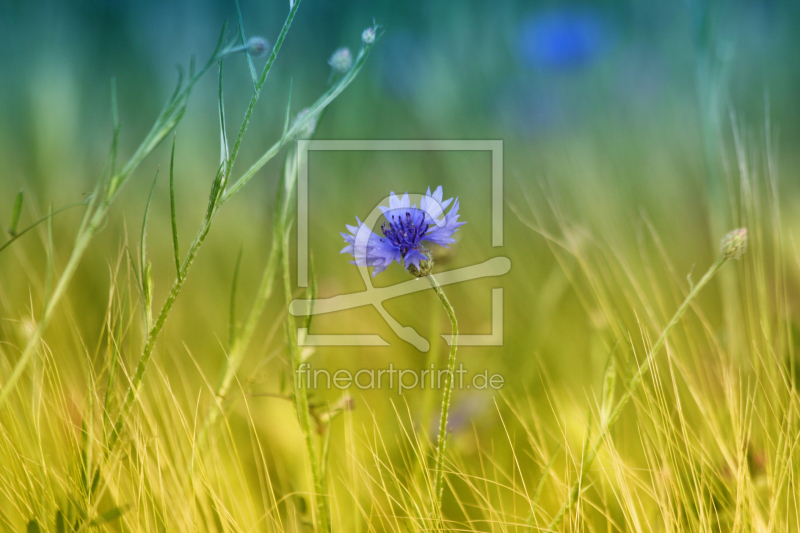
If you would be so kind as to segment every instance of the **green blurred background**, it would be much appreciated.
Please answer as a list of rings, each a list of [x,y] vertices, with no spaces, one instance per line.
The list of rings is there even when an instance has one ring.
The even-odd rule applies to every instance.
[[[387,192],[419,191],[442,184],[446,197],[459,196],[464,225],[451,253],[437,257],[437,270],[466,266],[500,254],[512,259],[512,271],[503,277],[447,287],[464,333],[490,333],[491,287],[505,288],[505,343],[498,347],[463,347],[458,356],[468,369],[503,373],[508,394],[543,394],[537,368],[544,366],[554,384],[582,398],[586,388],[597,384],[607,356],[598,338],[603,318],[582,305],[543,237],[522,224],[511,208],[533,219],[530,202],[539,212],[552,213],[547,203],[555,199],[577,223],[622,253],[638,257],[643,213],[654,223],[678,272],[704,268],[716,254],[718,229],[736,222],[725,206],[732,147],[732,117],[745,126],[745,144],[760,147],[767,121],[777,128],[783,196],[789,224],[794,224],[800,147],[799,3],[795,1],[577,2],[417,2],[304,0],[248,130],[239,173],[279,136],[291,81],[293,110],[309,106],[328,84],[330,53],[343,45],[357,51],[361,32],[375,20],[386,30],[357,80],[332,104],[318,130],[317,139],[500,139],[505,143],[505,247],[491,248],[489,153],[314,153],[310,161],[310,240],[322,298],[364,288],[358,273],[339,252],[345,224],[364,216]],[[27,193],[22,226],[54,206],[81,200],[100,174],[111,139],[110,78],[117,79],[122,130],[121,153],[130,155],[174,87],[177,63],[186,66],[192,53],[202,61],[212,49],[223,21],[230,21],[233,39],[237,20],[234,2],[117,1],[1,2],[0,6],[0,216],[6,221],[17,190]],[[269,251],[272,211],[282,157],[277,157],[222,211],[159,341],[158,364],[188,381],[187,405],[203,386],[202,372],[213,385],[221,371],[227,334],[230,291],[237,254],[244,253],[237,304],[240,314],[248,308]],[[173,278],[167,181],[169,142],[146,161],[111,212],[106,230],[94,241],[69,291],[69,301],[46,337],[95,344],[107,310],[110,272],[127,244],[135,251],[148,188],[159,166],[148,240],[155,276],[155,303],[160,305]],[[389,313],[433,341],[434,359],[397,339],[373,309],[364,308],[317,318],[313,333],[378,333],[393,345],[385,348],[320,348],[311,363],[328,369],[395,366],[419,369],[443,361],[444,343],[435,336],[449,332],[449,324],[430,290],[386,303]],[[184,250],[202,218],[219,155],[215,75],[202,79],[177,132],[176,185],[181,241]],[[10,340],[14,322],[40,310],[45,258],[41,231],[0,255],[6,323],[0,333]],[[275,294],[240,374],[250,391],[275,391],[286,368],[282,327],[270,341],[270,329],[282,313],[282,298]],[[253,88],[243,56],[226,61],[225,85],[229,128],[237,127]],[[289,8],[288,2],[241,2],[246,33],[274,40]],[[457,393],[456,401],[470,419],[496,425],[490,394]],[[58,216],[55,228],[57,266],[62,266],[81,216],[77,209]],[[61,372],[81,391],[84,354],[65,350]],[[256,408],[291,423],[291,405],[262,398]],[[353,391],[360,402],[381,410],[396,393]],[[396,265],[374,280],[381,287],[407,279]],[[137,349],[124,353],[128,366],[138,358]],[[418,407],[424,394],[411,393],[408,401]],[[543,223],[557,232],[552,214]]]

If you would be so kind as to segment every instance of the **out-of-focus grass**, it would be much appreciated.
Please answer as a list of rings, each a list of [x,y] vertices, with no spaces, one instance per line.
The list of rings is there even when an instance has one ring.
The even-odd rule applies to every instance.
[[[719,110],[722,127],[712,153],[723,201],[711,200],[689,29],[674,24],[675,11],[664,9],[672,23],[640,48],[644,24],[623,25],[616,10],[617,48],[592,67],[564,72],[526,69],[486,51],[476,6],[459,13],[411,13],[365,74],[325,117],[320,133],[333,137],[502,137],[506,142],[505,254],[513,267],[506,277],[447,287],[464,333],[489,333],[490,289],[498,283],[506,290],[503,347],[461,347],[458,356],[467,368],[502,373],[507,383],[501,394],[456,391],[444,508],[447,528],[483,531],[527,531],[548,525],[577,479],[585,440],[597,433],[603,374],[610,356],[616,361],[617,395],[637,361],[641,363],[688,290],[690,271],[696,280],[719,254],[714,220],[750,229],[752,249],[700,295],[667,344],[583,481],[581,497],[568,508],[562,530],[785,531],[797,530],[795,346],[798,265],[794,250],[797,162],[796,109],[786,103],[797,82],[781,71],[793,61],[786,50],[761,63],[748,48],[730,65],[732,108],[741,126]],[[222,211],[170,317],[121,446],[105,465],[97,499],[82,501],[85,478],[102,456],[105,401],[109,355],[119,352],[124,370],[110,394],[116,409],[141,351],[142,329],[139,297],[125,249],[137,250],[141,217],[154,168],[169,166],[169,147],[160,147],[136,175],[137,182],[109,214],[106,227],[92,244],[49,328],[39,356],[0,415],[0,515],[7,530],[21,530],[34,517],[45,529],[56,530],[56,511],[85,507],[110,530],[296,531],[311,528],[308,467],[291,401],[248,393],[277,392],[289,377],[282,297],[272,296],[242,365],[225,416],[200,454],[193,451],[226,358],[230,290],[238,252],[243,251],[236,308],[246,313],[267,259],[280,165],[269,165],[228,212]],[[431,455],[430,430],[438,393],[350,390],[357,406],[332,424],[329,484],[334,530],[434,530],[428,480],[419,458]],[[388,191],[419,190],[439,184],[461,200],[465,225],[451,255],[437,257],[437,269],[465,266],[490,257],[488,154],[319,153],[310,161],[311,238],[321,297],[362,289],[356,270],[339,255],[341,230]],[[102,90],[84,86],[84,72],[50,64],[20,71],[27,105],[3,99],[4,139],[1,220],[8,220],[16,190],[25,188],[24,225],[56,206],[82,199],[100,168],[109,133],[105,78],[92,79]],[[432,293],[425,291],[386,303],[389,312],[433,341],[430,355],[399,342],[373,310],[365,308],[314,318],[319,332],[377,333],[394,343],[390,348],[318,348],[311,359],[316,368],[347,369],[443,365],[446,346],[435,338],[450,328]],[[0,253],[0,382],[5,382],[38,317],[46,289],[46,226]],[[176,178],[178,226],[188,233],[202,216],[218,155],[213,80],[206,80],[178,134]],[[295,80],[293,100],[302,108],[326,81],[326,54],[341,43],[330,28],[314,41],[304,29],[289,46],[268,98],[285,102],[289,64],[318,64],[318,74]],[[164,300],[173,271],[167,179],[157,182],[147,234],[157,305]],[[153,67],[130,63],[119,74],[124,153],[157,110],[160,89],[130,78]],[[254,160],[282,125],[282,109],[259,108],[242,158]],[[81,213],[60,213],[53,227],[55,269],[63,268]],[[250,88],[246,63],[228,62],[229,101],[240,116]],[[536,109],[560,94],[561,119],[540,125]],[[490,20],[508,29],[524,9],[507,2]],[[783,133],[765,125],[760,79],[771,79],[768,117]],[[375,282],[386,286],[406,278],[394,267]],[[748,19],[735,9],[729,28],[745,27]],[[310,8],[306,27],[321,27],[319,11]],[[461,54],[446,41],[475,45]],[[342,394],[334,389],[316,395],[334,401]],[[792,5],[773,8],[794,21]],[[463,74],[468,66],[493,77]],[[641,74],[655,63],[655,81]],[[654,94],[633,82],[654,82]]]

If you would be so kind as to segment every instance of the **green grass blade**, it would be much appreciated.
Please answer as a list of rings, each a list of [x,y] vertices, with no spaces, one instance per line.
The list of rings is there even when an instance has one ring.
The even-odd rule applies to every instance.
[[[113,451],[120,438],[124,423],[134,403],[142,384],[145,372],[154,349],[156,341],[181,290],[185,276],[191,266],[209,231],[215,215],[220,206],[244,185],[260,166],[251,168],[244,180],[240,179],[236,190],[225,192],[225,188],[220,186],[230,173],[237,156],[241,141],[248,124],[261,89],[299,6],[300,0],[294,4],[265,68],[257,90],[252,98],[227,164],[219,167],[211,192],[207,213],[195,238],[190,246],[181,269],[181,277],[176,279],[158,316],[148,334],[128,390],[114,424],[105,451],[107,457]],[[322,109],[343,91],[355,77],[365,61],[369,47],[363,47],[356,64],[337,86],[325,93],[318,102],[318,110]],[[276,154],[286,140],[282,139],[260,159],[262,165]],[[278,243],[280,249],[288,243]],[[303,127],[304,123],[295,127]],[[319,481],[319,475],[314,477]],[[315,458],[314,463],[319,466]]]
[[[613,403],[616,383],[616,368],[614,354],[618,341],[617,341],[611,351],[606,364],[604,375],[602,391],[601,410],[603,421],[607,420],[614,405]]]
[[[227,201],[249,182],[258,171],[277,154],[287,141],[297,135],[311,120],[316,119],[325,108],[349,86],[361,70],[374,44],[363,46],[350,70],[334,85],[327,91],[310,107],[308,112],[291,126],[286,136],[273,145],[233,184],[223,196],[221,204]],[[232,156],[238,151],[238,140],[233,150]]]
[[[183,73],[179,69],[179,79],[172,97],[168,100],[151,129],[137,149],[122,169],[116,175],[112,174],[106,192],[106,204],[110,204],[133,172],[139,165],[177,125],[184,115],[191,91],[196,83],[210,68],[217,60],[224,43],[228,24],[224,24],[214,51],[209,59],[201,69],[183,86]]]
[[[55,525],[56,533],[66,533],[66,526],[64,516],[60,509],[56,511]]]
[[[238,281],[243,251],[243,246],[241,246],[236,260],[230,298],[229,315],[229,325],[228,344],[229,350],[233,345],[237,335],[236,310],[236,297]]]
[[[12,237],[16,235],[17,228],[21,214],[23,202],[23,191],[19,191],[16,196],[14,201],[10,223],[7,231]]]
[[[310,258],[309,265],[309,271],[311,282],[308,291],[308,298],[310,302],[308,310],[308,314],[305,321],[305,326],[309,332],[313,316],[314,302],[316,300],[318,293],[318,288],[314,257],[313,253],[308,254]]]
[[[111,173],[102,200],[100,196],[106,177],[101,176],[89,201],[89,206],[76,237],[74,246],[60,279],[56,285],[51,299],[46,305],[36,326],[12,371],[0,390],[0,405],[1,407],[18,382],[30,361],[38,349],[44,333],[54,312],[55,306],[64,294],[89,244],[94,236],[105,224],[107,211],[124,183],[143,160],[178,123],[182,119],[192,87],[214,62],[224,41],[226,26],[224,26],[212,57],[180,93],[176,101],[167,103],[165,111],[160,114],[149,132],[119,174]]]
[[[290,121],[291,111],[292,88],[293,84],[292,80],[290,80],[289,89],[289,93],[287,99],[286,109],[285,112],[284,125],[282,133],[282,139],[287,139],[288,135]]]
[[[246,38],[244,30],[242,13],[241,10],[239,0],[235,0],[239,27],[239,34],[242,46],[246,44]],[[249,51],[245,50],[245,54],[248,64],[254,89],[257,89],[258,83],[257,73],[251,56]]]
[[[243,138],[252,116],[253,111],[258,100],[263,86],[282,46],[284,40],[295,17],[302,0],[297,0],[292,7],[278,37],[261,75],[247,109],[231,153],[228,171],[230,173],[236,160]]]
[[[158,177],[159,172],[157,171],[150,190],[143,218],[140,241],[140,262],[139,266],[141,276],[144,313],[145,317],[145,323],[148,329],[152,322],[152,305],[153,283],[151,263],[147,260],[146,246],[147,232],[147,224],[153,196]]]
[[[218,108],[220,131],[220,164],[227,164],[230,156],[227,139],[225,120],[223,89],[223,59],[220,57],[219,64],[218,87]],[[226,167],[225,176],[228,172]]]
[[[175,134],[173,141],[170,163],[170,178],[169,182],[170,204],[171,220],[174,258],[176,270],[176,276],[180,277],[181,275],[178,232],[177,225],[175,202],[174,181],[174,164],[176,137]]]
[[[144,213],[140,237],[140,259],[139,264],[140,272],[144,272],[144,266],[147,260],[146,247],[147,224],[152,200],[159,172],[157,171],[149,192],[149,194]]]
[[[531,531],[535,522],[535,515],[534,511],[537,506],[549,475],[557,457],[557,453],[553,453],[550,459],[545,467],[535,488],[533,496],[530,502],[532,510],[526,522],[527,530]]]
[[[111,102],[112,124],[112,143],[110,169],[109,176],[115,176],[116,168],[118,154],[119,136],[120,129],[117,94],[116,77],[111,77]]]
[[[53,210],[51,204],[47,219],[47,232],[46,255],[45,289],[44,301],[48,302],[52,291],[52,287],[54,271],[54,265],[53,256],[54,252],[53,239]]]
[[[95,527],[112,522],[117,520],[127,511],[128,507],[126,506],[122,506],[120,507],[116,507],[102,513],[91,521],[89,524],[90,527]]]
[[[40,224],[47,221],[52,217],[62,212],[75,207],[88,204],[91,199],[91,197],[83,201],[70,204],[60,208],[39,219],[30,225],[16,233],[13,237],[1,245],[0,246],[0,253],[15,241]]]
[[[679,322],[694,299],[708,282],[713,278],[728,259],[725,255],[721,255],[696,285],[693,287],[651,348],[644,362],[628,380],[624,391],[621,397],[614,406],[607,418],[601,425],[599,433],[593,444],[583,456],[580,473],[561,508],[549,525],[547,529],[552,531],[560,525],[567,511],[579,496],[579,490],[586,472],[591,466],[604,440],[610,429],[620,417],[623,410],[627,404],[633,397],[634,392],[653,363],[657,354],[665,344],[670,332]]]

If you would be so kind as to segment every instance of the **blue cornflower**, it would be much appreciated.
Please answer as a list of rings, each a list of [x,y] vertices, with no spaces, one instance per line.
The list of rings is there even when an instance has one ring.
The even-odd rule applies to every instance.
[[[553,68],[569,68],[589,65],[604,52],[608,44],[608,35],[600,17],[592,9],[578,10],[562,8],[541,13],[523,22],[521,28],[520,50],[524,59],[532,65]]]
[[[347,244],[339,253],[349,253],[355,258],[351,263],[361,266],[373,267],[372,277],[385,270],[394,260],[400,263],[411,273],[418,276],[425,275],[430,272],[431,258],[423,243],[429,242],[445,247],[449,244],[455,242],[452,236],[464,222],[458,222],[459,198],[443,201],[442,187],[440,185],[432,195],[429,187],[426,194],[421,200],[419,208],[411,204],[407,192],[401,199],[392,192],[389,199],[389,207],[380,207],[386,220],[381,226],[382,236],[375,233],[358,218],[356,226],[347,225],[349,233],[340,233]],[[452,202],[452,206],[447,214],[443,213]]]

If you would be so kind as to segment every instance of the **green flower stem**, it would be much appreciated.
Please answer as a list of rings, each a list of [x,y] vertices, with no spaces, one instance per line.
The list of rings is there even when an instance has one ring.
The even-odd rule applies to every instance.
[[[547,530],[552,531],[562,523],[567,510],[574,504],[577,499],[584,477],[595,459],[602,443],[632,397],[635,391],[650,368],[660,350],[665,344],[668,336],[671,331],[678,323],[702,288],[710,281],[728,259],[725,255],[721,255],[697,284],[693,286],[684,301],[677,310],[653,346],[643,364],[639,367],[638,371],[629,378],[625,391],[607,419],[601,423],[600,431],[582,462],[579,477],[573,485],[564,504],[548,526]]]
[[[138,364],[137,369],[121,410],[114,425],[114,429],[107,450],[107,456],[111,452],[118,439],[122,425],[141,387],[145,370],[149,362],[156,340],[179,293],[186,275],[209,230],[218,209],[236,193],[270,160],[278,153],[283,146],[292,140],[306,123],[314,118],[352,82],[365,62],[371,46],[363,47],[353,67],[339,82],[320,97],[305,116],[285,132],[279,140],[230,187],[226,190],[225,186],[237,156],[241,142],[250,120],[253,110],[282,43],[295,16],[301,0],[297,0],[289,14],[271,55],[265,66],[247,111],[229,158],[222,166],[210,199],[207,215],[190,249],[179,275],[176,279],[158,318],[148,334],[148,339]],[[230,384],[246,347],[244,342],[240,349],[242,354],[226,371],[227,389]]]
[[[118,442],[124,421],[134,402],[143,383],[144,374],[155,347],[156,342],[170,312],[180,292],[187,275],[210,229],[214,213],[209,213],[204,220],[200,229],[188,252],[187,256],[182,266],[180,276],[176,276],[169,294],[155,322],[149,331],[146,343],[127,392],[124,401],[116,419],[106,447],[106,456],[110,456]]]
[[[365,63],[374,44],[363,45],[351,68],[338,82],[321,95],[315,103],[309,107],[306,114],[286,129],[282,138],[271,147],[235,182],[229,188],[222,196],[221,203],[226,202],[252,179],[257,172],[276,154],[285,143],[295,138],[311,120],[317,119],[330,103],[338,97],[356,77]],[[240,138],[236,140],[233,153],[237,153]],[[252,112],[252,106],[248,110],[247,118]],[[300,1],[295,4],[296,8]]]
[[[297,180],[298,168],[296,162],[296,150],[291,150],[286,157],[284,176],[279,189],[274,217],[271,250],[255,299],[242,328],[235,336],[228,355],[224,372],[216,392],[217,402],[208,413],[197,441],[199,450],[206,437],[208,432],[217,420],[222,411],[221,402],[229,392],[248,346],[255,332],[264,308],[272,293],[279,260],[282,252],[282,245],[291,214],[291,205]]]
[[[255,331],[264,308],[272,293],[274,281],[280,255],[280,248],[281,236],[276,234],[273,237],[273,242],[269,257],[257,292],[256,298],[240,333],[236,335],[227,358],[224,372],[216,392],[217,399],[222,400],[227,396],[233,383],[236,373],[241,364],[244,354]],[[208,413],[201,436],[215,423],[221,410],[214,408]],[[198,439],[198,443],[203,441],[202,436]]]
[[[229,160],[223,164],[219,190],[212,193],[206,218],[191,247],[180,273],[173,284],[172,289],[153,327],[148,334],[148,339],[138,364],[137,369],[114,427],[107,453],[111,452],[118,439],[118,434],[142,384],[144,372],[149,362],[156,340],[179,293],[186,275],[209,230],[218,209],[245,185],[255,174],[261,168],[279,152],[282,147],[294,138],[299,130],[310,120],[315,117],[350,84],[362,67],[371,48],[365,46],[360,53],[352,69],[331,89],[322,95],[306,115],[291,128],[255,163],[226,191],[224,186],[235,161],[241,141],[264,82],[280,46],[300,4],[298,0],[291,11],[259,82],[259,87],[252,99]],[[235,361],[226,372],[229,387],[240,361]],[[240,348],[243,355],[246,345]]]
[[[166,136],[177,127],[184,114],[192,88],[211,66],[223,43],[224,29],[212,57],[199,71],[192,76],[185,87],[181,88],[180,84],[133,155],[119,172],[115,173],[116,150],[119,128],[116,118],[116,108],[111,109],[114,115],[114,139],[112,146],[110,174],[106,182],[103,176],[98,182],[75,240],[75,244],[62,274],[53,292],[45,303],[44,309],[35,329],[12,372],[0,390],[0,407],[11,393],[34,355],[37,351],[43,335],[57,305],[64,294],[91,240],[104,226],[106,215],[121,189],[139,165]],[[117,98],[112,93],[112,100]]]
[[[437,513],[441,513],[441,501],[443,490],[443,471],[444,457],[446,452],[447,424],[448,415],[451,399],[457,347],[458,329],[457,321],[454,310],[444,292],[431,273],[427,279],[439,298],[450,319],[452,328],[452,337],[448,362],[448,371],[445,378],[438,438],[434,476],[434,503]]]
[[[292,377],[295,388],[294,398],[298,419],[304,435],[312,476],[314,493],[312,497],[315,510],[314,515],[317,533],[328,533],[330,529],[330,517],[327,498],[324,485],[321,464],[319,460],[309,410],[308,393],[306,380],[296,378],[299,374],[299,370],[302,360],[296,337],[297,333],[294,317],[288,312],[286,316],[287,335],[291,361],[293,370]],[[290,232],[286,231],[283,237],[282,256],[284,287],[287,308],[291,302],[293,298],[290,274],[288,243]]]
[[[0,406],[4,402],[22,375],[25,369],[38,348],[43,334],[49,323],[57,303],[63,295],[95,231],[95,225],[90,223],[86,231],[78,235],[72,253],[55,289],[47,302],[43,313],[21,356],[7,380],[0,391]]]
[[[147,340],[121,409],[118,414],[106,447],[106,455],[110,456],[117,444],[124,421],[134,402],[143,383],[144,374],[155,347],[155,343],[180,292],[186,276],[210,229],[216,214],[230,194],[225,194],[225,186],[238,153],[241,142],[250,120],[260,93],[302,0],[297,0],[287,18],[274,48],[264,68],[256,89],[253,95],[232,151],[228,159],[222,163],[213,185],[206,215],[167,297],[155,322],[148,332]],[[289,139],[285,136],[261,158],[271,159]],[[222,105],[220,84],[220,108]]]

